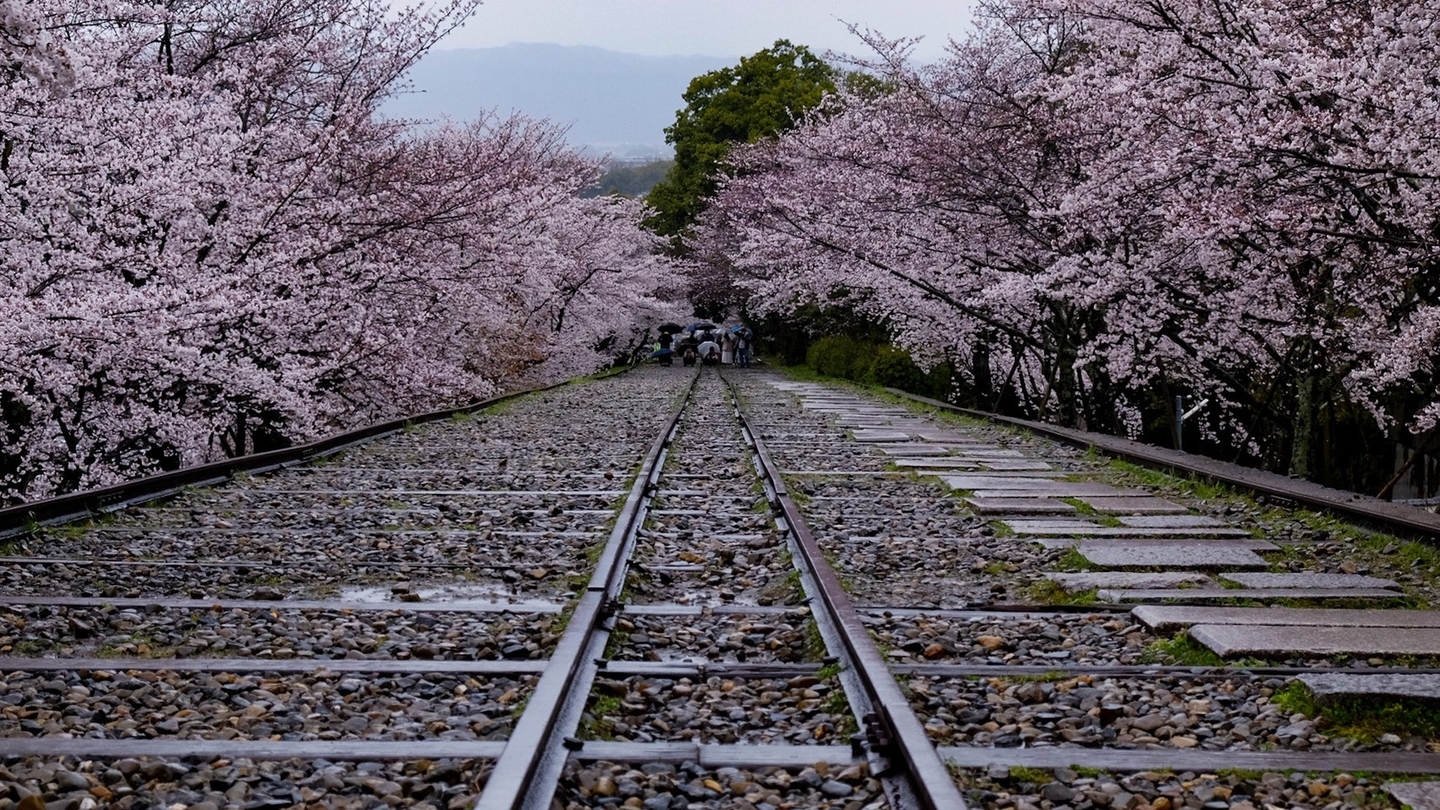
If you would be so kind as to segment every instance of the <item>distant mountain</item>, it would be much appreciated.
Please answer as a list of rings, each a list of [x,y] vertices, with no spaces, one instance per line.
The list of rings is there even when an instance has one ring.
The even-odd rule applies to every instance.
[[[590,47],[543,44],[512,44],[497,48],[434,50],[410,72],[415,91],[387,102],[383,112],[394,117],[470,119],[489,109],[504,114],[516,111],[570,125],[568,139],[574,145],[633,158],[669,155],[662,130],[674,122],[675,112],[683,106],[682,94],[693,77],[737,61],[718,57],[694,56],[668,57],[643,56]]]

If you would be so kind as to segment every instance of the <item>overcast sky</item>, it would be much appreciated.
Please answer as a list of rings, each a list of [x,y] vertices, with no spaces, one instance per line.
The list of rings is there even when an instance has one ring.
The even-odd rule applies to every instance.
[[[864,53],[863,45],[850,34],[844,22],[872,28],[890,38],[925,36],[915,55],[923,61],[939,56],[949,36],[961,36],[969,27],[975,0],[486,0],[467,25],[440,44],[444,48],[481,48],[517,42],[594,46],[645,55],[701,55],[735,57],[749,55],[784,37],[820,53],[828,49],[849,53]]]

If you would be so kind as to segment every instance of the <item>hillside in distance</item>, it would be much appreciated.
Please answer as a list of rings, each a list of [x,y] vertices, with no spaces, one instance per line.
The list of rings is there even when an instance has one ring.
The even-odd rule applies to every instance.
[[[409,118],[467,120],[492,109],[502,115],[519,112],[569,125],[568,140],[574,145],[624,158],[668,157],[663,131],[683,105],[682,95],[693,77],[728,65],[737,60],[705,56],[643,56],[593,47],[514,43],[497,48],[433,50],[410,73],[414,91],[395,97],[383,108],[386,115]]]

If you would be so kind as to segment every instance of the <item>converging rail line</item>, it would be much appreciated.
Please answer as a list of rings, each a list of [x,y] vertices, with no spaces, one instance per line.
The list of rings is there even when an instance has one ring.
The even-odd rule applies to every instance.
[[[1028,433],[905,407],[833,385],[793,382],[765,371],[643,368],[615,377],[533,393],[472,413],[446,413],[410,429],[402,422],[304,451],[30,508],[35,520],[0,560],[0,807],[288,807],[547,808],[929,810],[971,807],[1231,808],[1438,805],[1428,774],[1440,774],[1429,698],[1440,692],[1440,627],[1437,556],[1425,546],[1125,465]],[[78,525],[58,521],[107,505],[110,515]]]

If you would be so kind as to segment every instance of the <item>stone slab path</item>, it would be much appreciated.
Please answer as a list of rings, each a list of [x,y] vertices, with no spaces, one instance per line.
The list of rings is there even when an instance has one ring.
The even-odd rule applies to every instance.
[[[1050,572],[1045,574],[1046,578],[1060,585],[1068,591],[1079,592],[1094,589],[1178,589],[1183,586],[1223,590],[1217,582],[1203,573],[1177,571],[1153,572],[1096,571],[1092,572]]]
[[[1265,625],[1339,627],[1383,627],[1440,629],[1440,611],[1374,610],[1333,608],[1317,609],[1144,605],[1132,610],[1132,616],[1156,632],[1170,632],[1198,624]]]
[[[1097,544],[1083,543],[1076,546],[1077,551],[1093,564],[1105,568],[1122,569],[1145,568],[1165,568],[1183,570],[1242,569],[1262,570],[1267,567],[1266,561],[1249,549],[1228,545],[1206,544],[1177,544],[1155,545],[1123,544]]]
[[[1309,573],[1236,573],[1223,575],[1222,578],[1250,588],[1289,589],[1384,589],[1399,590],[1399,584],[1392,580],[1360,575]]]
[[[1190,637],[1222,657],[1266,656],[1270,657],[1278,655],[1321,656],[1342,654],[1359,655],[1440,655],[1440,628],[1384,627],[1339,627],[1276,625],[1212,625],[1206,624],[1189,627]]]
[[[1256,599],[1363,599],[1379,601],[1402,599],[1404,594],[1389,590],[1368,588],[1293,588],[1222,589],[1215,590],[1177,589],[1103,589],[1097,595],[1103,601],[1118,603],[1181,600],[1196,602]]]
[[[1060,500],[1051,498],[988,498],[969,497],[962,499],[979,515],[1026,515],[1049,514],[1071,514],[1077,511],[1075,506]]]
[[[1440,674],[1430,673],[1371,673],[1360,675],[1353,675],[1341,673],[1317,673],[1300,675],[1298,679],[1309,688],[1317,701],[1321,703],[1343,698],[1360,697],[1407,697],[1433,701],[1440,700]]]

